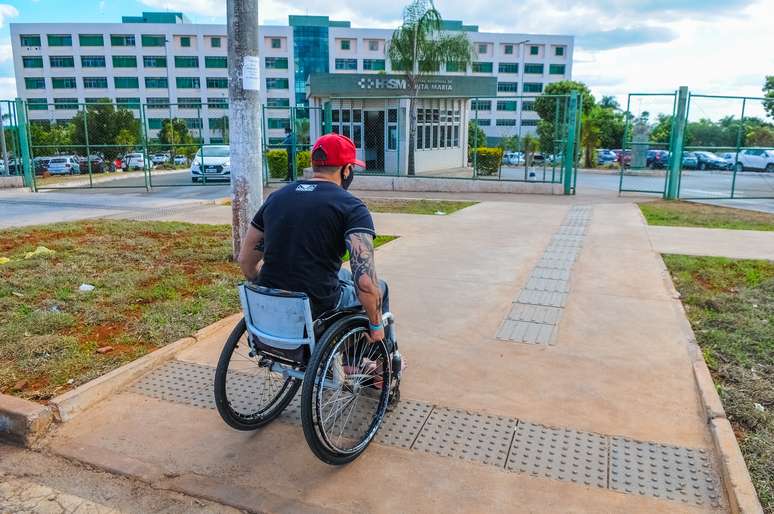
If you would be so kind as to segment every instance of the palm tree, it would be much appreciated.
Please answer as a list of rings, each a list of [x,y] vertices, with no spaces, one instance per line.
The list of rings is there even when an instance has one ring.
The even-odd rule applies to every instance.
[[[403,23],[393,34],[388,47],[388,55],[394,70],[402,70],[410,96],[409,110],[410,114],[408,164],[408,175],[415,175],[416,106],[420,80],[424,76],[439,72],[441,64],[453,62],[466,66],[473,60],[473,45],[464,33],[450,34],[442,32],[442,19],[432,0],[415,0],[403,10]]]
[[[604,108],[609,108],[617,111],[621,110],[620,104],[614,96],[604,95],[598,104]]]

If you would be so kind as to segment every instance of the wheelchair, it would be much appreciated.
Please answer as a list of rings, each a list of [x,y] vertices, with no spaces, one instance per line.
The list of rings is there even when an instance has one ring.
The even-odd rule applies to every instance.
[[[239,293],[244,316],[230,334],[221,353],[215,374],[214,393],[217,410],[224,421],[234,429],[246,431],[258,429],[275,420],[293,400],[301,387],[300,416],[305,438],[312,452],[326,464],[341,465],[353,461],[366,449],[375,436],[388,409],[399,401],[401,360],[395,339],[394,317],[390,312],[383,315],[384,327],[390,326],[393,342],[368,342],[369,321],[363,310],[337,310],[327,312],[313,320],[309,297],[305,294],[242,284]]]

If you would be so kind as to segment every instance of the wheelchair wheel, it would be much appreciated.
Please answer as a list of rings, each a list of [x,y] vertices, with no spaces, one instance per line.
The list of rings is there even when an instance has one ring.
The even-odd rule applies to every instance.
[[[278,416],[292,400],[301,384],[300,380],[284,376],[270,368],[270,362],[260,355],[252,356],[247,339],[246,323],[243,318],[231,333],[223,349],[216,369],[214,385],[214,393],[217,410],[226,423],[237,430],[254,430],[270,422]]]
[[[365,336],[368,331],[368,319],[360,314],[342,319],[334,324],[325,332],[316,346],[306,370],[303,382],[301,401],[301,417],[305,437],[310,447],[317,457],[328,464],[339,465],[351,462],[365,450],[379,429],[387,408],[391,379],[391,362],[384,342],[369,343]]]

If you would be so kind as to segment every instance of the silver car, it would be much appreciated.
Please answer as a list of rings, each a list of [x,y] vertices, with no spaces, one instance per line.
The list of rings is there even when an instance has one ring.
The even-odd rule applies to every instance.
[[[73,156],[68,156],[66,157],[54,157],[49,160],[47,168],[48,173],[52,175],[67,175],[80,174],[80,164],[77,158]]]

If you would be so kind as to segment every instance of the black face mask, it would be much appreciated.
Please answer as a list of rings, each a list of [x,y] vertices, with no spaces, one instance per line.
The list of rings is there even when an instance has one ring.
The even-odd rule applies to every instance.
[[[354,178],[354,173],[352,169],[350,169],[350,173],[346,178],[344,175],[344,167],[340,170],[341,184],[343,188],[343,189],[347,190],[350,186]]]

